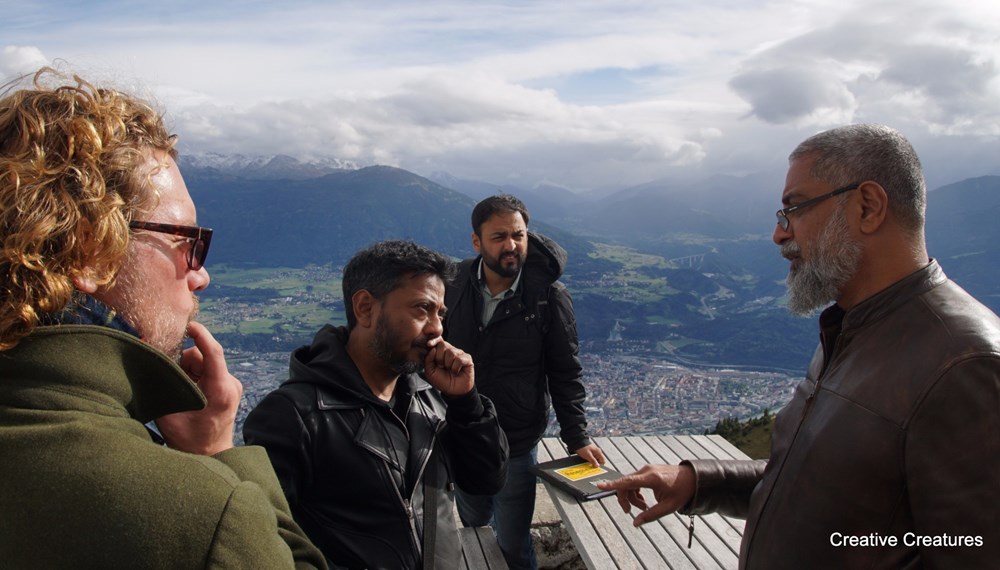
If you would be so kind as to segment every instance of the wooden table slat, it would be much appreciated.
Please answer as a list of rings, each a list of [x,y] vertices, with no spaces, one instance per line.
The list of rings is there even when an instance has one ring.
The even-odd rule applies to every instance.
[[[730,550],[738,557],[745,521],[716,514],[711,514],[702,517],[709,526],[730,546]],[[714,458],[707,450],[689,436],[660,436],[657,440],[667,447],[675,456],[670,462],[675,463],[683,459],[710,459]]]
[[[672,570],[710,568],[719,567],[712,564],[712,558],[704,549],[701,544],[695,544],[692,552],[686,552],[687,538],[687,529],[683,520],[676,515],[668,515],[655,522],[648,523],[636,530],[645,533],[656,546],[659,559],[665,560]],[[628,441],[622,438],[611,441],[598,439],[598,443],[616,469],[627,474],[651,462],[649,457],[644,456]],[[650,490],[643,490],[642,493],[648,505],[653,505],[655,501]],[[616,499],[609,507],[621,510]]]
[[[490,570],[508,570],[508,566],[497,541],[496,535],[491,527],[478,527],[475,530],[483,554]]]
[[[508,567],[498,544],[494,533],[491,527],[461,527],[459,531],[463,553],[464,567],[470,570],[507,570]]]
[[[717,445],[720,449],[724,451],[730,459],[746,459],[747,457],[742,451],[737,448],[730,442],[721,436],[716,434],[708,435],[707,438]]]
[[[631,518],[619,509],[620,516],[612,515],[598,500],[580,503],[583,509],[604,545],[614,561],[616,568],[640,570],[644,568],[636,551],[637,546],[624,532],[631,527]],[[646,545],[637,545],[640,550],[653,549],[646,538]]]
[[[627,538],[625,533],[634,531],[631,518],[615,505],[617,513],[612,512],[604,508],[600,501],[587,501],[579,503],[574,499],[565,496],[571,503],[579,504],[586,516],[617,568],[633,568],[640,570],[644,567],[640,563],[641,555],[635,551],[655,550],[648,541],[635,543]],[[550,445],[547,449],[554,459],[568,455],[561,446],[554,447]],[[556,493],[563,494],[559,491],[555,490]]]
[[[720,524],[725,525],[724,521],[713,520],[717,515],[695,516],[695,532],[690,550],[687,546],[690,531],[688,527],[690,520],[688,516],[675,513],[669,517],[663,517],[660,522],[670,529],[671,534],[682,548],[682,553],[690,558],[698,568],[726,568],[737,562],[738,547],[735,553],[719,538],[718,533],[705,530]],[[654,438],[637,438],[626,438],[630,444],[650,463],[660,463],[677,464],[681,458],[674,455],[664,446],[653,445],[660,442]]]
[[[581,557],[588,568],[614,568],[616,563],[584,511],[576,500],[546,484],[547,490],[557,511],[562,519]],[[544,438],[539,449],[539,460],[546,459],[553,459],[567,455],[556,438]],[[543,446],[545,450],[543,455],[542,450]]]

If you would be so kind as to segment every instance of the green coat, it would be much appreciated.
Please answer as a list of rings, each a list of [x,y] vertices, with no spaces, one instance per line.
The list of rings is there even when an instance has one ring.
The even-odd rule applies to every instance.
[[[40,327],[11,350],[0,352],[0,564],[4,568],[325,568],[325,560],[291,519],[288,506],[262,447],[235,448],[209,458],[173,450],[153,442],[143,423],[168,413],[198,409],[206,404],[203,395],[174,362],[135,338],[115,330],[93,326],[67,325]]]

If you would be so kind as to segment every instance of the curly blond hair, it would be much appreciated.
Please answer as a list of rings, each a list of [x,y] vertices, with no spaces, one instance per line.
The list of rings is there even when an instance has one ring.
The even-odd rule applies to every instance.
[[[161,114],[142,100],[114,89],[98,88],[75,75],[70,78],[48,67],[6,85],[0,94],[0,266],[0,351],[12,348],[38,325],[41,315],[63,310],[72,298],[74,277],[86,276],[100,285],[112,282],[124,258],[129,238],[129,222],[153,208],[157,197],[150,186],[151,168],[140,168],[156,150],[175,157],[175,137],[166,130]],[[23,89],[16,86],[30,78],[30,84]]]

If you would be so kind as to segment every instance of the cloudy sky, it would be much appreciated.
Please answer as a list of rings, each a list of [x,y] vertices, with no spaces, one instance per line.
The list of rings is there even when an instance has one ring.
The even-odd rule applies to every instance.
[[[696,0],[552,1],[368,0],[358,1],[184,0],[140,6],[140,2],[0,0],[0,78],[10,78],[54,61],[86,76],[136,90],[158,101],[181,140],[182,153],[288,154],[305,160],[325,157],[398,166],[426,175],[440,170],[462,177],[527,187],[544,181],[577,190],[621,188],[655,179],[781,171],[794,144],[816,131],[848,122],[883,122],[902,130],[921,154],[931,187],[1000,170],[1000,3],[993,0]]]

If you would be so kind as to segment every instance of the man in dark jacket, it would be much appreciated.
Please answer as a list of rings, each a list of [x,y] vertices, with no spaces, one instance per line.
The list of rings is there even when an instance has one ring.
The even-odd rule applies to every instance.
[[[851,125],[814,135],[792,153],[774,239],[791,265],[788,281],[790,310],[804,315],[834,300],[820,315],[820,342],[805,378],[776,421],[768,462],[689,461],[679,466],[646,466],[635,474],[602,487],[617,490],[622,507],[639,506],[636,526],[678,509],[695,514],[716,511],[747,518],[739,567],[756,569],[845,568],[993,568],[1000,559],[1000,528],[997,517],[1000,487],[1000,319],[945,276],[937,262],[929,259],[924,241],[925,183],[916,152],[898,132],[879,125]],[[657,504],[649,506],[639,493],[640,486],[654,488]]]
[[[175,161],[174,139],[157,111],[135,96],[42,69],[29,87],[11,88],[0,97],[0,462],[0,566],[7,568],[289,568],[326,567],[324,559],[294,522],[263,449],[233,446],[234,422],[243,387],[228,371],[223,350],[205,327],[194,321],[198,292],[210,284],[205,262],[213,230],[197,226],[196,209]],[[186,334],[195,345],[183,350]]]
[[[300,347],[292,354],[289,380],[262,400],[245,421],[245,441],[265,446],[297,521],[333,565],[354,568],[457,568],[462,556],[453,510],[455,485],[469,493],[492,494],[500,488],[505,478],[508,449],[492,403],[477,392],[471,357],[443,340],[444,289],[454,267],[444,256],[409,242],[389,241],[374,245],[356,254],[344,269],[343,288],[348,327],[322,327],[311,346]]]
[[[559,279],[566,263],[566,252],[553,241],[527,231],[528,211],[522,202],[511,195],[496,195],[479,202],[472,212],[472,245],[480,256],[463,262],[453,286],[449,286],[446,298],[448,313],[445,325],[447,341],[471,354],[475,362],[478,388],[495,403],[512,451],[508,479],[502,491],[493,497],[458,493],[458,511],[465,526],[493,524],[506,559],[512,569],[537,568],[530,530],[535,501],[536,479],[530,468],[536,461],[536,447],[548,424],[550,396],[567,450],[596,465],[605,462],[602,452],[588,437],[583,405],[586,395],[583,383],[574,312],[570,295]]]

